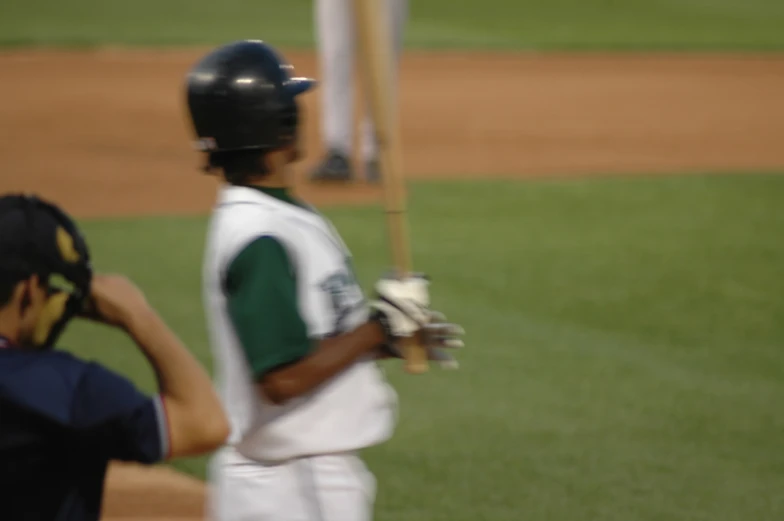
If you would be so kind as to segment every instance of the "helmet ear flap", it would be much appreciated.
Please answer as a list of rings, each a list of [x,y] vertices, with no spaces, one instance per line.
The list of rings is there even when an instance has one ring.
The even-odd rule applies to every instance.
[[[281,145],[287,145],[291,143],[295,140],[297,127],[298,117],[296,105],[287,106],[281,110],[279,118],[280,122],[280,137]]]

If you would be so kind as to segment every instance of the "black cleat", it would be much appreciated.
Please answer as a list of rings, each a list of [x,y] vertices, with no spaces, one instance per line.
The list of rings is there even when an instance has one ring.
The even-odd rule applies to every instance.
[[[347,157],[342,153],[335,151],[331,151],[323,161],[323,162],[316,167],[311,174],[311,180],[316,181],[339,181],[343,182],[352,180],[353,176],[351,165]]]

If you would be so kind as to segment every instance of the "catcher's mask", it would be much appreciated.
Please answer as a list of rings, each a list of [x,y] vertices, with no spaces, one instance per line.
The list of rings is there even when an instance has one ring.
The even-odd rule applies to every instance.
[[[10,275],[16,275],[21,280],[37,274],[48,295],[47,300],[36,324],[32,339],[33,346],[43,348],[52,347],[64,330],[68,322],[82,309],[89,294],[92,272],[89,253],[85,240],[72,219],[56,206],[37,197],[13,194],[0,197],[0,270]]]

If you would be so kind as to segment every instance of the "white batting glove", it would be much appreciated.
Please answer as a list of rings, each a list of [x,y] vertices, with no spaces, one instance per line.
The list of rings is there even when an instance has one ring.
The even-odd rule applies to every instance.
[[[430,303],[430,298],[428,289],[429,281],[425,275],[416,274],[400,279],[391,276],[383,277],[375,284],[376,298],[370,302],[373,318],[381,323],[389,337],[394,338],[411,337],[430,321],[430,312],[428,307]]]

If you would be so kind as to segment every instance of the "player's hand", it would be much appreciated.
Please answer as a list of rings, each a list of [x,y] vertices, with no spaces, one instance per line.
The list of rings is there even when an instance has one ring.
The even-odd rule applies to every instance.
[[[135,318],[150,310],[150,306],[141,290],[131,281],[122,275],[108,274],[94,274],[91,285],[91,293],[80,316],[106,324],[128,329]]]
[[[464,347],[464,343],[461,337],[466,333],[460,325],[448,322],[444,314],[437,311],[431,310],[429,313],[429,319],[427,324],[418,331],[415,335],[419,345],[430,348],[440,349],[444,348],[449,349],[456,349]]]
[[[400,279],[393,276],[382,277],[375,285],[376,298],[370,302],[371,316],[382,324],[389,339],[408,338],[413,336],[430,321],[430,312],[429,308],[430,298],[428,289],[429,281],[425,275],[416,274]]]
[[[437,364],[443,369],[458,369],[458,362],[449,351],[463,347],[464,343],[461,338],[464,334],[463,328],[459,325],[447,322],[445,317],[442,313],[435,311],[430,311],[430,318],[427,324],[415,333],[416,343],[425,349],[428,356],[428,360]],[[392,341],[383,345],[380,351],[379,358],[403,358],[402,348]]]

